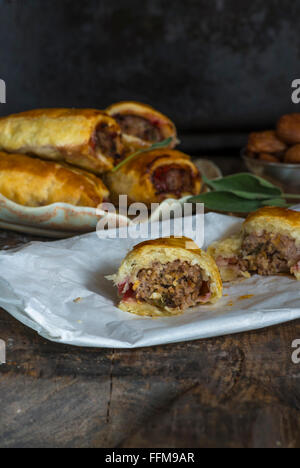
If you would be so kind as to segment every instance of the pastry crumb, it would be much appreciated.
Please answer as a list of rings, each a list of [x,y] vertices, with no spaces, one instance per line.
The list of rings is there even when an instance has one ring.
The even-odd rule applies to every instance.
[[[251,294],[247,295],[241,296],[237,299],[241,301],[250,299],[255,296]]]

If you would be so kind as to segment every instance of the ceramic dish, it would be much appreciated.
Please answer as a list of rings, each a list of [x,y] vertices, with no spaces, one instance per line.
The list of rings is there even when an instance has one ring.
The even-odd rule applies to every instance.
[[[84,233],[95,231],[98,223],[103,217],[110,218],[114,218],[117,226],[124,226],[130,224],[131,220],[125,216],[106,212],[98,209],[86,207],[79,207],[63,203],[58,203],[46,206],[36,207],[27,207],[19,205],[13,202],[0,194],[0,229],[6,229],[28,234],[36,235],[49,238],[65,238]],[[200,171],[210,179],[220,177],[222,174],[215,164],[210,161],[202,159],[198,159],[194,161]],[[186,202],[187,197],[181,200],[166,200],[151,214],[150,221],[157,221],[166,208],[174,204]]]

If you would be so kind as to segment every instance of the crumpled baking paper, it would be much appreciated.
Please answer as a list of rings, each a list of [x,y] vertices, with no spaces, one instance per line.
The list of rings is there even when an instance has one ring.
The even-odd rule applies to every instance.
[[[133,348],[185,341],[217,336],[261,328],[300,318],[300,283],[290,277],[263,277],[255,276],[250,279],[230,284],[225,284],[223,297],[216,305],[202,306],[188,310],[182,316],[154,319],[136,316],[117,309],[117,291],[115,286],[104,277],[115,273],[126,254],[140,239],[120,239],[98,238],[96,232],[56,242],[33,242],[12,251],[0,252],[0,305],[18,320],[35,330],[42,336],[52,341],[79,346],[115,348]],[[242,220],[234,217],[210,213],[205,215],[205,248],[212,242],[230,234],[240,227]],[[191,232],[184,232],[185,236],[196,238]]]

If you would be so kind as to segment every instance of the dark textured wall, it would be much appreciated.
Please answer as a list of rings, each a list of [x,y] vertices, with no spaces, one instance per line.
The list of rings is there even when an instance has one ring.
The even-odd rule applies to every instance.
[[[284,0],[171,0],[0,0],[0,77],[7,82],[7,105],[0,105],[0,115],[35,107],[86,106],[101,108],[114,101],[125,99],[141,100],[156,106],[175,120],[182,134],[198,135],[207,132],[219,135],[211,144],[220,145],[225,141],[222,134],[234,135],[249,129],[271,126],[281,113],[298,110],[291,102],[291,81],[300,76],[300,1]]]

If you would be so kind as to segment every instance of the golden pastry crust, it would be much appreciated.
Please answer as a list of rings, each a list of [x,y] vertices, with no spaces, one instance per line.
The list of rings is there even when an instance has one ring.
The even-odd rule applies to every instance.
[[[9,154],[0,152],[0,193],[7,198],[18,204],[31,207],[35,207],[48,205],[59,202],[68,203],[75,206],[96,207],[102,203],[103,199],[108,199],[109,193],[102,181],[94,175],[79,169],[48,161],[43,161],[39,159],[19,154]]]
[[[69,163],[100,174],[111,169],[124,149],[122,144],[120,127],[114,119],[100,111],[92,109],[39,109],[0,118],[0,149],[9,152],[35,155],[47,159]]]
[[[300,164],[300,144],[299,144],[291,147],[285,154],[284,161],[285,163],[294,164]]]
[[[138,155],[115,172],[106,173],[105,180],[111,193],[112,200],[117,204],[119,195],[127,194],[130,202],[141,202],[149,205],[152,203],[159,203],[168,198],[180,198],[189,195],[198,195],[201,189],[202,181],[198,170],[191,160],[189,156],[176,150],[164,149],[159,149]],[[165,184],[166,178],[171,169],[176,180],[171,180],[169,184]],[[184,185],[184,174],[187,178]],[[159,176],[159,170],[163,172]]]
[[[195,266],[199,266],[210,285],[210,295],[209,299],[203,299],[203,303],[216,303],[222,296],[223,287],[219,271],[213,258],[203,251],[190,239],[184,237],[180,238],[171,237],[147,241],[136,246],[126,257],[123,261],[117,274],[107,278],[113,281],[118,286],[128,283],[133,285],[133,289],[137,288],[139,281],[138,275],[141,270],[148,269],[154,264],[166,265],[179,260],[184,263]],[[133,298],[129,299],[121,300],[119,306],[122,310],[140,315],[153,316],[160,316],[177,315],[183,312],[182,308],[159,307],[145,301],[138,301]]]
[[[126,150],[129,153],[141,148],[149,147],[152,144],[158,141],[162,141],[170,137],[173,138],[169,146],[170,148],[174,148],[178,142],[176,128],[174,124],[169,118],[150,106],[145,104],[133,101],[124,101],[113,104],[106,109],[107,114],[111,116],[117,120],[122,128],[123,140],[125,144]],[[150,135],[146,138],[141,133],[139,136],[139,123],[143,122],[143,119],[153,127],[153,132],[150,131]],[[135,120],[132,123],[133,127],[133,131],[128,132],[128,126],[124,120],[125,116],[133,116]],[[151,139],[151,133],[156,137]],[[142,119],[138,122],[136,118]]]
[[[247,149],[250,153],[278,153],[282,152],[286,150],[287,146],[284,142],[279,139],[275,131],[264,131],[262,132],[255,132],[250,134],[248,142]]]
[[[294,145],[300,143],[300,113],[293,113],[295,114],[290,114],[282,116],[279,120],[277,124],[277,134],[279,138],[288,144]]]
[[[240,232],[229,238],[216,242],[209,247],[207,251],[216,261],[219,267],[221,275],[223,281],[230,281],[242,276],[245,277],[250,277],[250,273],[246,271],[239,271],[234,260],[241,255],[241,251],[244,238],[248,235],[254,234],[262,237],[266,233],[273,235],[283,236],[290,239],[295,242],[296,248],[300,249],[300,212],[277,207],[265,207],[249,215],[244,223]],[[291,269],[291,273],[300,281],[300,269]]]
[[[293,238],[300,245],[300,212],[278,207],[265,207],[249,215],[243,225],[243,233],[260,232],[264,231],[277,232],[283,234],[287,234]]]
[[[213,257],[217,263],[220,273],[223,282],[229,282],[234,280],[240,277],[249,278],[250,274],[246,272],[242,272],[237,269],[234,264],[218,261],[221,259],[233,259],[237,257],[240,253],[242,245],[242,233],[237,234],[223,240],[215,242],[207,248],[207,253]]]

